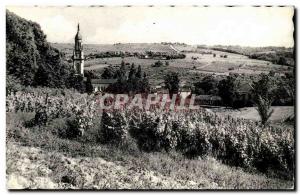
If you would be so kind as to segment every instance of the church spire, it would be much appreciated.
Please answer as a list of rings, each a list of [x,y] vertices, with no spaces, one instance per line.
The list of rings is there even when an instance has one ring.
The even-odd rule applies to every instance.
[[[76,37],[75,35],[75,40],[78,39],[76,40],[81,40],[82,38],[80,31],[80,26],[78,22]]]
[[[77,28],[77,32],[75,38],[75,47],[73,53],[73,64],[75,72],[75,74],[84,76],[83,75],[84,73],[84,57],[82,43],[82,37],[80,33],[80,26],[78,22]]]

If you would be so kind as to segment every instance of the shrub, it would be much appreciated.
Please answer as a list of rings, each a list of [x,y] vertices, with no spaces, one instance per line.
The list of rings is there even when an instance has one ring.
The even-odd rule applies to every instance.
[[[127,110],[120,111],[104,112],[102,116],[101,125],[96,126],[92,126],[96,131],[100,130],[98,134],[101,142],[124,147],[133,152],[139,149],[146,152],[159,151],[165,151],[169,152],[175,150],[182,153],[189,158],[202,157],[210,155],[228,164],[268,172],[275,170],[289,176],[293,175],[295,151],[294,150],[294,135],[292,129],[265,125],[261,126],[258,122],[242,119],[235,119],[229,116],[225,117],[221,117],[203,109],[191,112],[174,112],[170,113],[153,109],[151,111]],[[37,137],[42,137],[48,135],[57,138],[54,134],[67,138],[73,138],[82,135],[83,131],[90,129],[91,125],[96,123],[95,107],[92,102],[96,100],[84,95],[85,103],[80,104],[79,100],[73,99],[71,104],[68,98],[62,98],[63,103],[60,105],[60,98],[56,98],[52,107],[43,98],[40,103],[48,108],[53,108],[56,112],[65,114],[58,116],[51,114],[49,118],[44,119],[43,110],[39,111],[33,116],[35,112],[8,112],[9,121],[14,121],[7,124],[8,135],[9,139],[22,139],[26,142],[33,140],[28,133],[29,130],[35,131]],[[29,129],[24,128],[23,123],[32,119],[42,126]],[[38,133],[43,130],[46,131],[44,136]],[[39,102],[33,96],[32,102]],[[21,95],[20,102],[24,101]],[[14,97],[8,100],[13,101]],[[44,141],[39,144],[44,144]]]
[[[102,119],[102,124],[99,137],[101,142],[104,143],[109,143],[113,144],[118,145],[122,143],[126,140],[127,136],[128,129],[128,124],[126,119],[124,113],[112,112],[113,113],[107,112],[103,112]]]
[[[148,152],[153,151],[159,151],[160,149],[159,142],[159,138],[155,131],[157,127],[159,122],[155,116],[153,116],[145,114],[142,114],[137,117],[133,116],[131,120],[130,121],[130,134],[131,134],[133,138],[135,138],[140,149]]]

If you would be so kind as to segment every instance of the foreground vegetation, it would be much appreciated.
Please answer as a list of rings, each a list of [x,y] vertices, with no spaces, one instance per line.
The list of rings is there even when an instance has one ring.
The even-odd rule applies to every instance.
[[[232,173],[242,172],[247,177],[254,177],[250,181],[255,183],[238,184],[227,181],[223,184],[218,182],[218,187],[225,188],[282,188],[282,185],[276,184],[277,179],[270,178],[280,178],[286,180],[284,189],[289,187],[294,179],[294,127],[262,126],[258,122],[242,119],[235,119],[228,116],[221,117],[202,109],[192,112],[173,113],[161,111],[155,109],[147,112],[139,110],[133,111],[120,110],[99,112],[95,103],[98,97],[94,95],[80,94],[72,95],[73,92],[65,92],[59,95],[60,90],[55,90],[50,93],[37,90],[35,93],[21,93],[13,94],[7,97],[7,136],[8,144],[15,143],[31,147],[38,147],[43,150],[62,153],[73,158],[89,157],[93,158],[100,157],[112,162],[121,161],[130,162],[134,159],[140,162],[138,167],[152,172],[154,168],[143,163],[145,156],[158,155],[162,162],[176,156],[173,163],[182,161],[189,164],[181,164],[174,166],[202,166],[200,164],[209,164],[211,159],[217,160],[215,166],[220,166]],[[180,178],[184,177],[173,168],[168,174],[163,171],[162,176],[170,176],[171,172]],[[199,174],[197,169],[191,169],[196,170],[194,178]],[[188,176],[185,181],[194,181]],[[164,188],[173,188],[171,184]],[[257,176],[265,174],[268,178],[262,179],[266,176]],[[67,182],[60,178],[59,182]],[[165,162],[165,166],[172,166]],[[73,187],[80,187],[76,183]],[[197,165],[188,165],[193,162]],[[208,185],[206,188],[214,187]],[[69,179],[67,183],[73,181]],[[187,188],[185,183],[183,188]]]
[[[62,138],[55,134],[55,130],[62,126],[63,120],[57,119],[42,127],[24,127],[24,123],[34,117],[34,113],[7,113],[7,188],[54,189],[168,189],[293,189],[293,181],[289,181],[266,177],[266,176],[258,172],[246,172],[242,169],[225,165],[209,156],[201,158],[189,159],[177,152],[154,152],[146,153],[140,151],[134,142],[128,142],[120,147],[114,145],[100,144],[97,139],[97,132],[91,128],[86,133],[83,137],[79,137],[75,139],[68,139]]]

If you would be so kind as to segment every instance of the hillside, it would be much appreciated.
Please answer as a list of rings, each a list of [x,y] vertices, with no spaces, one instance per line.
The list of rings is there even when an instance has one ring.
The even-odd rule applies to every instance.
[[[276,47],[268,46],[270,47],[251,47],[231,46],[222,46],[219,45],[215,46],[198,46],[198,48],[207,48],[218,51],[222,51],[232,53],[241,54],[247,56],[252,59],[256,59],[268,61],[277,64],[289,66],[294,66],[295,64],[294,52],[294,48]]]
[[[175,51],[169,45],[165,45],[158,43],[120,43],[116,44],[84,44],[84,47],[85,55],[94,54],[92,53],[109,52],[115,52],[113,51],[120,52],[132,52],[132,53],[136,52],[140,53],[148,51],[157,52],[163,52],[174,53]],[[74,45],[73,44],[65,43],[52,43],[51,45],[56,48],[65,53],[67,57],[72,55]]]
[[[26,86],[31,85],[36,85],[54,87],[64,86],[69,77],[70,71],[70,66],[63,61],[63,57],[59,50],[52,47],[46,40],[46,36],[41,29],[40,25],[34,22],[26,20],[7,10],[6,13],[6,58],[7,74],[12,75],[14,79],[19,80],[21,84]]]
[[[124,160],[118,161],[111,161],[106,157],[102,158],[80,157],[73,158],[60,153],[51,151],[47,152],[39,148],[29,147],[9,143],[7,146],[7,187],[10,189],[23,189],[27,188],[34,189],[97,189],[101,190],[106,189],[278,189],[289,189],[293,188],[293,183],[277,179],[269,179],[262,175],[247,173],[240,169],[234,168],[224,165],[212,158],[195,160],[186,160],[179,157],[171,157],[165,154],[155,154],[141,155],[140,157],[124,156]]]

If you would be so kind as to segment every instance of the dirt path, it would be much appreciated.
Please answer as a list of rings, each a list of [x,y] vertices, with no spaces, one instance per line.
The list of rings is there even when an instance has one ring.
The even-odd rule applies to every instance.
[[[175,51],[179,53],[182,52],[176,48],[172,45],[170,45],[170,48]]]

